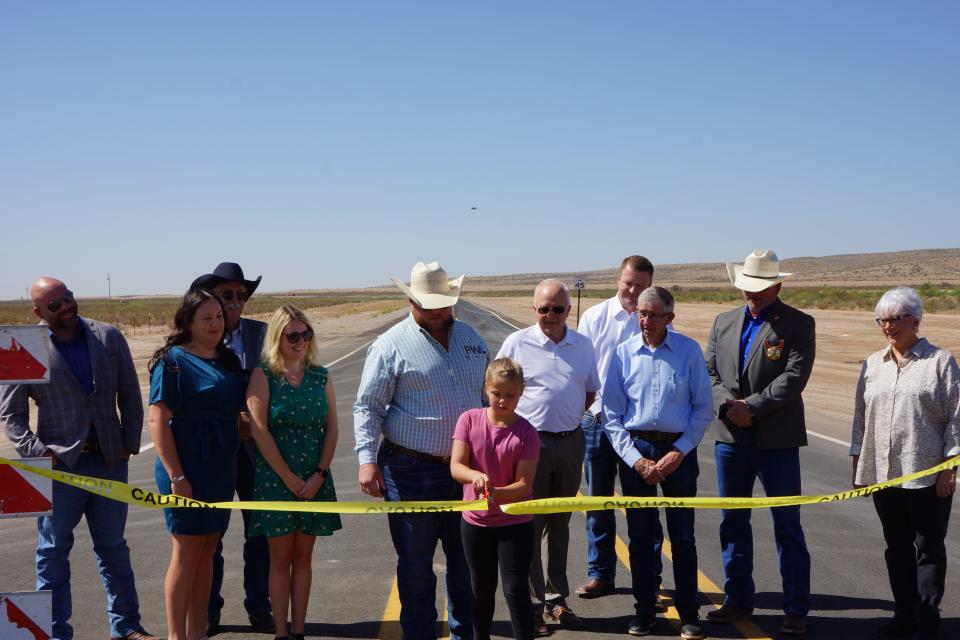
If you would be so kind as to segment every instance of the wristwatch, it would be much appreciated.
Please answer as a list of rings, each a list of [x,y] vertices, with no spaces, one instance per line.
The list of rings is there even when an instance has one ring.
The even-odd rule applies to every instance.
[[[315,472],[319,474],[322,478],[326,479],[329,473],[330,472],[326,469],[318,465],[315,469]]]

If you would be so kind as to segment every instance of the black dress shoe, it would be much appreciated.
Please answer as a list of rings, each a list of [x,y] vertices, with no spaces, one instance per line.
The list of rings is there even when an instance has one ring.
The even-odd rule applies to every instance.
[[[276,626],[271,612],[265,612],[263,613],[250,613],[248,617],[250,625],[255,632],[260,633],[276,633]]]
[[[221,617],[219,613],[214,614],[209,612],[207,619],[207,623],[206,636],[213,636],[219,633],[220,629],[220,617]]]
[[[629,621],[627,634],[635,636],[645,636],[651,633],[656,623],[656,615],[654,614],[645,617],[635,616]]]

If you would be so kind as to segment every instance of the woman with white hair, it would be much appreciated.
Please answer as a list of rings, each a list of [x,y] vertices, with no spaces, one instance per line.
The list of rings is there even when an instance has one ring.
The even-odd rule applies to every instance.
[[[854,487],[861,487],[930,468],[960,453],[960,369],[951,353],[918,336],[924,306],[915,289],[898,287],[886,292],[876,304],[875,317],[888,346],[865,359],[857,388],[850,454],[853,460]],[[944,593],[947,558],[944,544],[956,481],[956,468],[876,492],[872,497],[882,525],[886,546],[885,557],[895,605],[895,616],[877,630],[880,638],[935,638],[939,621],[939,605]]]

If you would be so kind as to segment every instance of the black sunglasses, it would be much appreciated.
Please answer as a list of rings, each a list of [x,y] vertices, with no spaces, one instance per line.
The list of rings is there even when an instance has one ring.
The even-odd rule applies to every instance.
[[[894,325],[898,323],[905,318],[910,316],[906,314],[901,315],[883,318],[875,318],[876,323],[882,328],[886,324]]]
[[[301,332],[296,332],[282,333],[290,343],[294,344],[298,343],[302,340],[309,343],[314,337],[314,331],[309,329]]]
[[[558,315],[565,313],[568,307],[562,306],[543,306],[537,308],[536,311],[541,315],[547,315],[551,311]]]
[[[57,312],[64,303],[69,304],[73,303],[75,300],[74,295],[72,291],[67,290],[62,296],[47,303],[46,307],[49,312]]]
[[[237,301],[245,301],[248,297],[247,291],[243,289],[233,290],[228,290],[220,291],[220,297],[225,301],[232,302],[236,296]]]

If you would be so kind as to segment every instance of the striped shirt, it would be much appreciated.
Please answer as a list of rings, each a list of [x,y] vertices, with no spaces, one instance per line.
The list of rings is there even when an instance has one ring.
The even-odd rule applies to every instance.
[[[869,356],[863,365],[857,389],[850,454],[859,456],[855,484],[868,485],[926,469],[960,453],[960,370],[951,353],[921,338],[898,361],[892,358],[890,346]],[[904,488],[920,488],[935,485],[936,474],[902,484]]]
[[[402,447],[445,458],[451,454],[453,436],[457,420],[464,411],[484,405],[484,376],[490,357],[484,340],[469,324],[454,320],[449,332],[449,349],[445,349],[424,329],[419,326],[411,314],[375,340],[368,350],[353,412],[356,444],[360,464],[375,463],[378,444],[381,436]]]

